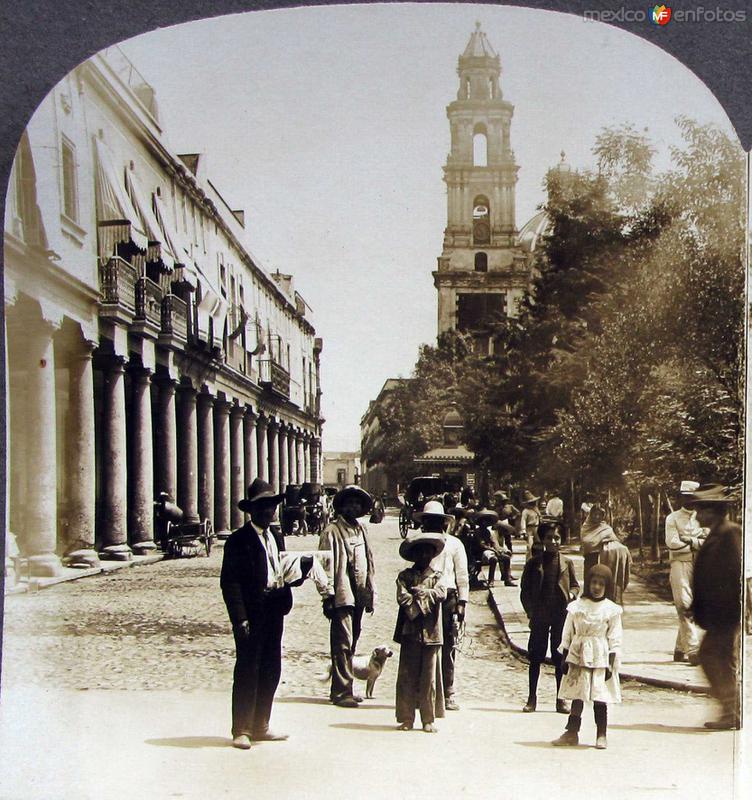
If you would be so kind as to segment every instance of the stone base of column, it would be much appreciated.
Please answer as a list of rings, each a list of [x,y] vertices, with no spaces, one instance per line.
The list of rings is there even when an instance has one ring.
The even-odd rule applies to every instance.
[[[218,540],[226,540],[231,534],[233,530],[225,530],[223,531],[215,531],[215,535]]]
[[[155,542],[150,540],[140,542],[132,542],[131,547],[134,555],[147,555],[158,548]]]
[[[82,548],[67,553],[63,558],[63,563],[66,567],[75,568],[91,568],[100,566],[100,560],[99,556],[95,550],[87,548]]]
[[[28,557],[27,561],[28,565],[28,573],[30,577],[57,577],[63,574],[63,567],[60,557],[55,554],[44,554],[40,555],[35,555]]]
[[[132,552],[130,548],[127,544],[121,544],[117,545],[112,545],[104,547],[100,552],[100,559],[104,560],[121,561],[128,561],[132,560]]]

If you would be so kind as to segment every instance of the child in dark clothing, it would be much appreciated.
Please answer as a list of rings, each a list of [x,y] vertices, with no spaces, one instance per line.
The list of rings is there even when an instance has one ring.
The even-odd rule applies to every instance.
[[[399,553],[405,560],[414,562],[414,566],[400,572],[397,581],[397,598],[399,610],[394,638],[401,645],[396,690],[396,715],[400,730],[411,730],[414,724],[416,707],[420,710],[423,731],[430,733],[437,732],[434,723],[436,715],[443,716],[444,695],[437,699],[437,668],[443,642],[441,605],[446,596],[446,589],[441,580],[441,574],[431,568],[430,563],[445,547],[445,537],[440,533],[417,532],[401,543]]]
[[[558,524],[543,521],[537,531],[538,541],[533,545],[532,556],[525,565],[521,581],[521,601],[529,620],[530,633],[528,645],[529,661],[529,690],[527,702],[523,708],[523,712],[535,712],[537,704],[537,688],[540,672],[550,642],[551,658],[554,665],[557,693],[562,679],[560,644],[569,602],[576,598],[579,587],[571,560],[559,553],[561,538]],[[556,698],[556,710],[560,713],[569,713],[569,706],[565,700]]]

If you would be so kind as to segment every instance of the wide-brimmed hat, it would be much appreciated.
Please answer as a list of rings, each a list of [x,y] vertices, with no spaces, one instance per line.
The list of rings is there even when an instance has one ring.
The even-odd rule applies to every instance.
[[[540,496],[534,496],[529,490],[524,490],[521,502],[523,506],[524,505],[534,502],[538,501],[540,498]]]
[[[346,499],[353,498],[357,499],[361,506],[361,510],[358,516],[363,516],[371,511],[373,505],[373,501],[370,495],[364,490],[356,485],[348,485],[335,494],[332,502],[334,510],[339,513],[342,505]]]
[[[499,517],[497,513],[494,511],[484,507],[479,510],[474,514],[473,518],[476,523],[482,523],[487,525],[498,522]]]
[[[695,490],[687,494],[687,504],[691,506],[714,505],[718,504],[727,505],[732,504],[737,500],[730,488],[719,484],[705,484],[700,486]]]
[[[694,481],[690,480],[682,480],[680,484],[679,493],[683,495],[687,495],[692,493],[697,490],[700,486],[699,482]]]
[[[502,490],[497,490],[493,492],[492,497],[497,499],[500,500],[508,500],[509,498],[507,494]]]
[[[240,500],[237,505],[240,510],[246,512],[250,512],[253,504],[262,500],[271,500],[277,503],[282,501],[283,495],[275,492],[274,488],[268,483],[257,477],[248,487],[246,493],[246,497]]]
[[[413,561],[412,555],[414,547],[420,544],[430,544],[434,549],[434,557],[443,551],[446,540],[444,534],[420,531],[409,534],[407,538],[401,542],[399,549],[399,553],[402,558],[407,561]]]
[[[443,504],[439,501],[435,500],[426,501],[422,511],[415,512],[413,515],[413,520],[420,524],[425,516],[437,517],[441,517],[446,521],[454,518],[451,514],[445,514]]]

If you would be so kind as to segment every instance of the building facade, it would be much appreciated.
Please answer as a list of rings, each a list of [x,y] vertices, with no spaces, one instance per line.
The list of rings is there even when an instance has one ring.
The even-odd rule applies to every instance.
[[[447,188],[447,218],[442,253],[433,276],[438,295],[438,334],[455,329],[470,335],[482,346],[488,346],[487,325],[517,313],[517,305],[529,283],[529,257],[518,242],[515,218],[515,191],[518,169],[511,146],[510,130],[514,107],[502,96],[500,59],[478,24],[458,62],[459,87],[457,97],[447,108],[452,143],[443,172]]]
[[[360,452],[323,451],[323,483],[325,487],[340,489],[347,485],[361,484],[361,471]]]
[[[9,527],[34,576],[58,575],[62,563],[93,564],[100,558],[123,560],[154,550],[154,500],[165,491],[183,508],[187,520],[210,520],[216,532],[226,533],[246,520],[236,504],[257,475],[281,490],[289,483],[321,480],[321,431],[319,369],[322,341],[315,335],[310,308],[294,289],[291,275],[267,273],[248,251],[244,214],[228,205],[205,173],[205,159],[201,154],[177,155],[169,149],[160,123],[155,93],[118,48],[109,48],[80,66],[56,86],[36,111],[19,145],[7,194],[5,222],[5,321],[7,384]]]

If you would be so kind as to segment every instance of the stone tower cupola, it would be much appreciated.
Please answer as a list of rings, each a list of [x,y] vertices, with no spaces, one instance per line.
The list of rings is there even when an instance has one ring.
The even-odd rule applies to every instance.
[[[456,329],[478,333],[495,319],[516,314],[516,301],[522,294],[527,283],[527,255],[516,246],[515,191],[518,169],[511,146],[510,131],[514,108],[503,96],[500,58],[477,22],[465,50],[459,57],[457,70],[459,81],[457,97],[447,106],[451,143],[444,171],[444,180],[447,186],[447,218],[442,253],[433,279],[438,292],[438,333]]]

